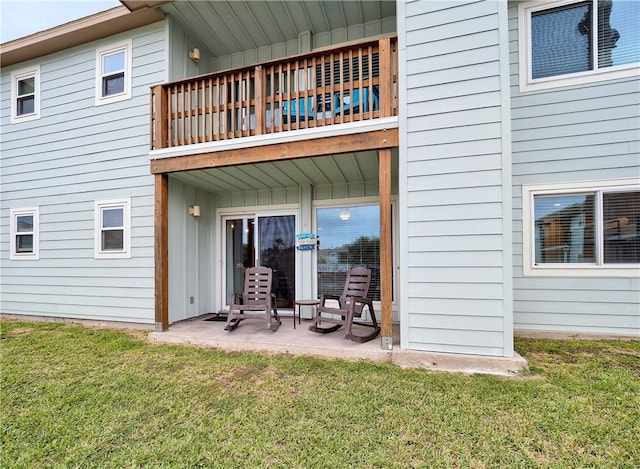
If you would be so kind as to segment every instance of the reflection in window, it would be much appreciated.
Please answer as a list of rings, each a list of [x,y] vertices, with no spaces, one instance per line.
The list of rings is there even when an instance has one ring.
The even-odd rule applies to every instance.
[[[561,9],[556,9],[549,11],[543,11],[533,14],[531,18],[532,62],[532,79],[540,78],[584,71],[591,69],[591,63],[589,51],[589,36],[581,34],[577,27],[576,27],[585,16],[590,14],[590,6],[582,4]]]
[[[259,232],[259,247],[260,265],[270,267],[273,271],[273,279],[272,292],[276,295],[277,307],[282,308],[293,307],[295,298],[295,215],[284,215],[282,216],[263,216],[258,218]]]
[[[34,235],[34,216],[30,214],[28,215],[18,215],[16,218],[16,246],[15,251],[18,253],[34,253],[34,247],[33,239]]]
[[[102,72],[103,76],[102,81],[102,96],[110,96],[116,94],[124,93],[125,67],[125,51],[122,50],[111,54],[104,55],[102,58]]]
[[[595,0],[572,3],[566,6],[531,12],[531,66],[533,79],[574,73],[640,62],[640,2],[621,0]],[[592,12],[597,11],[597,18]]]
[[[594,194],[573,195],[535,196],[534,201],[535,223],[535,260],[536,264],[549,263],[595,263],[594,221],[595,217]]]
[[[323,208],[318,208],[316,212],[317,222],[317,232],[319,240],[317,264],[318,295],[327,294],[341,295],[343,291],[347,273],[350,268],[361,266],[371,269],[372,275],[369,297],[376,301],[380,300],[380,234],[379,205],[360,206]]]
[[[35,113],[35,77],[31,77],[18,80],[17,109],[17,115],[19,116],[31,114]]]
[[[102,236],[101,251],[124,251],[124,208],[119,207],[117,208],[102,209]]]
[[[574,194],[534,195],[535,234],[535,264],[565,264],[588,263],[601,265],[606,264],[640,264],[640,191],[596,191],[590,193]]]
[[[604,264],[617,264],[640,263],[640,192],[613,192],[603,194],[603,219]]]

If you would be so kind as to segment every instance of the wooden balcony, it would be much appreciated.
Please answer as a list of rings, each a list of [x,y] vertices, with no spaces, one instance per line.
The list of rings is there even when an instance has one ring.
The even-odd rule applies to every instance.
[[[397,37],[388,37],[380,39],[288,58],[258,65],[219,72],[156,86],[151,91],[151,149],[158,149],[225,140],[362,121],[397,115]]]

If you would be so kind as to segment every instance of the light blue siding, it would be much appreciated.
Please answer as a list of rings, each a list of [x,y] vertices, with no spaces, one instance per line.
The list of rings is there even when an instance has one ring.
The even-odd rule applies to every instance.
[[[0,249],[2,273],[0,310],[5,313],[148,323],[154,323],[154,182],[149,170],[149,86],[164,81],[165,74],[163,22],[152,25],[10,67],[2,69],[2,173],[1,242]],[[131,259],[94,259],[94,200],[113,199],[131,197]],[[132,38],[133,77],[132,99],[95,107],[96,49]],[[41,71],[41,119],[15,124],[10,124],[10,75],[12,70],[31,65],[39,63]],[[37,205],[40,210],[40,260],[9,261],[9,209]]]
[[[523,93],[519,92],[518,79],[517,3],[512,2],[509,9],[510,27],[513,162],[514,274],[514,326],[516,330],[527,330],[640,336],[640,280],[637,275],[632,278],[572,277],[523,277],[523,256],[523,231],[527,225],[522,218],[522,185],[603,180],[622,178],[640,178],[640,80],[636,77]]]
[[[176,80],[205,73],[243,67],[304,53],[308,53],[311,49],[318,49],[333,46],[347,42],[359,41],[372,37],[394,33],[396,29],[396,17],[389,17],[363,24],[356,24],[349,27],[315,33],[308,31],[301,33],[298,38],[284,42],[279,42],[226,55],[213,56],[205,43],[198,43],[191,33],[182,29],[169,14],[167,18],[170,27],[170,42],[171,80]],[[201,61],[197,64],[188,59],[188,52],[197,46],[201,52]],[[263,8],[259,3],[255,3],[252,8]]]
[[[510,321],[511,271],[504,259],[510,257],[510,245],[503,231],[512,229],[503,196],[509,168],[505,166],[503,148],[508,147],[508,135],[502,122],[508,114],[508,104],[500,88],[508,76],[500,71],[506,67],[506,44],[501,44],[500,27],[506,26],[506,7],[499,2],[432,2],[416,1],[405,3],[405,26],[406,120],[401,118],[401,133],[406,131],[406,142],[400,149],[401,181],[401,227],[405,234],[401,235],[403,292],[401,308],[401,346],[406,349],[505,356],[512,356]]]
[[[199,190],[170,176],[169,183],[169,267],[169,322],[171,323],[215,311],[215,283],[217,271],[214,266],[215,250],[215,224],[214,195]],[[188,206],[199,205],[201,209],[201,217],[194,217],[188,214]]]

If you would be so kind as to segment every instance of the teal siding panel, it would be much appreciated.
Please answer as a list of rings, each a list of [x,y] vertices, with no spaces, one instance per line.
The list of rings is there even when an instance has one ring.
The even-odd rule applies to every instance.
[[[502,206],[500,202],[490,202],[492,203],[476,204],[470,203],[466,204],[442,206],[424,206],[410,207],[408,211],[408,222],[412,222],[426,220],[467,220],[469,212],[476,211],[482,219],[487,219],[500,218],[502,211]]]
[[[23,68],[25,63],[2,69],[2,173],[0,177],[2,196],[0,219],[2,232],[8,232],[9,208],[38,206],[40,211],[40,259],[32,261],[9,261],[8,242],[1,242],[2,312],[76,318],[154,323],[154,180],[149,170],[149,88],[165,79],[164,22],[141,28],[36,59],[41,71],[41,119],[17,124],[10,124],[10,71]],[[94,205],[96,200],[120,199],[124,197],[131,198],[131,259],[94,259],[95,232]],[[132,99],[100,106],[95,106],[96,49],[131,38],[132,42]]]
[[[423,298],[455,298],[479,300],[498,300],[502,298],[503,294],[502,284],[481,284],[477,283],[469,284],[465,284],[463,289],[459,287],[461,285],[436,281],[427,283],[411,283],[409,286],[409,295],[412,300]]]
[[[469,354],[482,355],[500,355],[504,347],[503,337],[502,333],[491,331],[480,331],[449,328],[421,327],[422,328],[414,327],[410,329],[408,340],[411,349],[436,352]],[[465,318],[461,317],[460,323],[463,324]]]
[[[503,187],[504,172],[502,155],[503,139],[502,115],[505,110],[501,90],[499,27],[499,2],[461,2],[406,2],[406,142],[404,196],[406,224],[405,300],[401,312],[406,321],[402,334],[403,345],[411,349],[441,352],[484,354],[503,356],[512,354],[506,338],[511,332],[505,330],[505,284],[511,276],[502,264],[505,253]]]
[[[605,180],[640,177],[640,115],[637,110],[640,99],[640,78],[636,77],[604,81],[523,93],[519,92],[518,59],[517,2],[511,2],[509,7],[511,79],[513,183],[514,329],[528,330],[640,336],[640,278],[597,277],[597,273],[588,277],[524,277],[522,266],[523,243],[523,230],[530,226],[522,218],[522,185]]]

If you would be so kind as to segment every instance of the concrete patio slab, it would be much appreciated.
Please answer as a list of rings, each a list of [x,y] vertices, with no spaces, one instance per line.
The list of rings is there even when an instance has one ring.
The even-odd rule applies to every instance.
[[[310,320],[303,320],[294,330],[292,317],[282,317],[282,324],[276,332],[267,329],[263,320],[248,319],[243,321],[233,332],[224,331],[225,321],[206,321],[214,315],[206,315],[174,324],[166,331],[149,333],[149,340],[160,343],[185,344],[228,351],[250,351],[301,356],[312,356],[353,360],[370,360],[376,362],[391,362],[403,368],[420,368],[438,371],[490,374],[508,376],[514,376],[520,371],[527,368],[527,361],[517,354],[510,358],[400,350],[399,327],[394,324],[393,350],[382,350],[380,337],[365,343],[359,343],[343,339],[344,332],[340,330],[329,334],[320,334],[309,331]],[[361,326],[354,326],[354,332],[363,334],[369,330]]]
[[[343,339],[344,332],[340,330],[329,334],[315,333],[307,330],[312,321],[302,319],[301,324],[296,323],[296,328],[293,327],[293,317],[283,316],[280,328],[275,332],[265,328],[265,320],[249,319],[245,320],[233,331],[224,331],[225,322],[207,321],[213,315],[208,315],[174,324],[165,332],[152,332],[149,336],[150,341],[176,344],[183,343],[231,351],[256,351],[260,352],[315,356],[353,360],[364,359],[379,362],[391,362],[391,351],[381,349],[381,337],[365,343],[359,343]],[[363,334],[371,330],[360,326],[354,326],[353,332]]]

